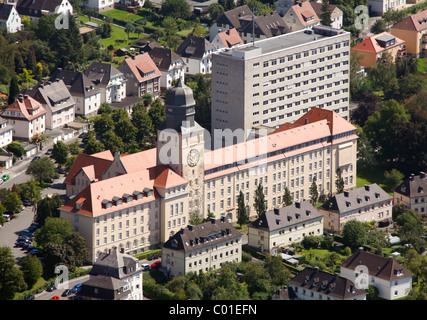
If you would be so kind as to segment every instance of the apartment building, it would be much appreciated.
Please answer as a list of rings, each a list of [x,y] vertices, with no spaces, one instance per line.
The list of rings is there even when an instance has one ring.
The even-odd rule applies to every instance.
[[[406,4],[406,0],[368,0],[367,3],[368,8],[370,16],[371,15],[381,15],[390,9],[395,10],[399,10],[404,9]]]
[[[330,232],[341,232],[345,224],[351,220],[356,220],[362,222],[390,222],[392,218],[393,197],[387,194],[384,190],[374,183],[363,187],[337,194],[317,209],[324,214],[324,229]]]
[[[397,204],[402,204],[408,208],[414,210],[419,213],[423,215],[427,214],[427,197],[426,193],[427,189],[427,178],[425,172],[420,172],[420,174],[416,176],[412,174],[402,182],[399,186],[394,189],[394,199]]]
[[[318,236],[323,235],[323,214],[319,213],[308,200],[301,202],[297,202],[289,206],[279,208],[275,208],[260,215],[260,217],[248,226],[248,245],[258,249],[262,252],[266,251],[271,252],[279,247],[284,247],[289,246],[293,243],[301,242],[305,236],[314,235]]]
[[[234,228],[232,224],[226,221],[225,217],[218,219],[212,218],[210,221],[197,226],[189,225],[170,237],[168,241],[162,245],[162,266],[168,270],[170,276],[182,276],[189,272],[199,273],[219,269],[224,262],[241,262],[242,244],[242,234]]]
[[[261,137],[228,147],[212,150],[206,146],[209,138],[207,133],[195,120],[195,102],[190,88],[180,81],[169,92],[166,99],[166,120],[158,130],[157,147],[133,154],[123,155],[106,151],[91,155],[79,154],[65,179],[67,195],[72,198],[60,208],[61,216],[70,221],[75,229],[85,238],[93,260],[102,252],[117,247],[127,253],[141,252],[160,245],[188,225],[191,216],[195,214],[204,219],[210,211],[216,219],[223,218],[230,222],[236,222],[237,196],[243,191],[250,218],[258,217],[253,205],[255,189],[261,184],[264,189],[267,210],[280,206],[284,188],[289,187],[294,201],[308,200],[311,182],[316,178],[320,197],[335,193],[334,173],[339,166],[344,173],[347,189],[356,188],[356,163],[357,143],[356,128],[342,117],[332,111],[315,108],[292,124],[288,123],[266,137]]]
[[[285,123],[295,121],[303,114],[315,107],[334,111],[345,119],[349,119],[349,71],[350,33],[324,26],[318,26],[308,31],[299,31],[264,40],[256,41],[254,46],[250,44],[244,45],[226,52],[219,52],[212,55],[212,114],[211,127],[224,130],[229,129],[233,131],[243,129],[248,138],[252,129],[261,127],[276,128]]]

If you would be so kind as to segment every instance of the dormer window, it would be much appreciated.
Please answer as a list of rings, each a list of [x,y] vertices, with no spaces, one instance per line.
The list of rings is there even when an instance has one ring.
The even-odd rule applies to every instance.
[[[104,209],[108,209],[112,207],[112,202],[109,200],[103,200],[102,202],[102,206]]]
[[[124,194],[123,196],[123,200],[127,203],[129,203],[133,201],[133,199],[132,195],[128,194]]]
[[[139,191],[134,191],[133,193],[133,197],[137,200],[141,200],[143,197],[143,193]]]
[[[116,206],[118,206],[122,205],[122,198],[117,197],[113,197],[113,201]]]

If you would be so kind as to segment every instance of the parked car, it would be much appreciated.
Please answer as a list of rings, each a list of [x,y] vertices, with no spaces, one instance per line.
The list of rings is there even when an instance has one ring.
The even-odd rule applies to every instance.
[[[34,161],[41,159],[41,157],[40,156],[36,156],[31,160]]]
[[[11,220],[11,219],[10,215],[6,214],[3,214],[3,216],[6,220],[7,222]],[[0,181],[2,181],[1,178]]]
[[[27,236],[32,237],[35,235],[27,229],[23,229],[25,230],[21,230],[19,233],[19,235],[23,236],[21,235],[23,235]]]
[[[72,293],[78,293],[81,289],[82,284],[77,284],[71,289]]]
[[[145,271],[150,270],[150,265],[148,264],[142,264],[141,266],[144,272]]]
[[[4,182],[2,181],[4,180],[0,179],[0,185]]]
[[[159,261],[157,261],[152,264],[151,265],[152,268],[156,268],[161,266],[161,262]]]
[[[9,174],[5,174],[0,178],[4,181],[5,181],[9,180],[10,176]]]
[[[54,290],[56,290],[56,288],[54,284],[52,284],[47,287],[47,291],[50,292]]]
[[[23,205],[26,206],[31,206],[32,204],[30,200],[24,199],[23,201]]]
[[[26,297],[25,300],[35,300],[35,296],[34,295],[30,295]]]
[[[66,289],[62,294],[63,297],[69,296],[71,293],[72,295],[72,293],[71,289]]]
[[[54,149],[49,149],[44,153],[47,155],[51,155],[53,150]]]
[[[59,300],[60,298],[61,297],[54,295],[56,296],[51,296],[53,297],[49,300]]]

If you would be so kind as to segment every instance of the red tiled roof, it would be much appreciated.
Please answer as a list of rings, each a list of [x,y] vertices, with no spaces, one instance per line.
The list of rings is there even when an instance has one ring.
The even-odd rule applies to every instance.
[[[424,10],[407,17],[393,26],[392,29],[401,29],[406,30],[419,31],[423,30],[427,28],[427,10]]]

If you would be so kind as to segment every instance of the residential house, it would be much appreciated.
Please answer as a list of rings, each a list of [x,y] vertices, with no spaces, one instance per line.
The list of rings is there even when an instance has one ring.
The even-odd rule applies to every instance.
[[[341,276],[354,282],[357,282],[365,286],[372,285],[378,289],[378,297],[389,300],[401,298],[407,296],[412,287],[412,273],[406,269],[391,257],[384,257],[367,252],[362,249],[360,249],[340,265],[340,274]]]
[[[420,174],[416,176],[412,174],[407,178],[398,186],[394,190],[394,195],[393,195],[395,203],[402,204],[406,207],[415,211],[423,215],[427,214],[427,178],[425,172],[420,172]]]
[[[388,9],[399,10],[404,9],[406,5],[406,0],[368,0],[367,3],[368,8],[369,12],[369,15],[374,16],[379,16],[386,12]]]
[[[414,56],[418,58],[422,54],[424,53],[427,48],[427,9],[425,9],[409,16],[405,18],[391,27],[391,34],[403,40],[407,48],[407,53]]]
[[[190,272],[199,273],[219,269],[224,262],[241,262],[242,250],[242,234],[234,228],[232,224],[226,221],[225,216],[219,219],[211,218],[210,221],[197,226],[189,225],[170,237],[162,246],[162,267],[166,269],[170,276],[182,276]]]
[[[246,19],[241,21],[241,26],[239,30],[239,33],[244,43],[250,43],[261,39],[265,39],[270,38],[284,34],[287,32],[285,23],[278,13],[276,11],[272,11],[269,13],[265,13],[265,14],[253,17],[253,19]]]
[[[368,68],[373,66],[384,59],[386,53],[390,56],[393,62],[395,62],[406,57],[407,48],[405,41],[387,32],[382,32],[382,33],[370,36],[368,36],[362,41],[357,44],[351,48],[351,51],[356,53],[361,56],[359,63],[361,67]]]
[[[363,187],[343,192],[335,195],[317,209],[324,214],[324,229],[330,232],[341,232],[345,224],[349,221],[354,219],[361,222],[369,222],[373,221],[377,223],[386,223],[391,221],[392,215],[393,197],[388,194],[375,183]]]
[[[15,5],[4,3],[0,3],[0,27],[2,27],[6,28],[7,32],[10,33],[14,33],[21,30],[22,28],[21,18],[18,13],[14,6]]]
[[[8,125],[8,120],[1,118],[0,119],[0,148],[4,148],[5,147],[9,144],[13,142],[13,128],[9,126]]]
[[[160,87],[165,90],[169,89],[172,85],[172,81],[177,81],[180,79],[184,82],[185,72],[185,64],[183,59],[175,52],[168,48],[160,47],[156,47],[152,48],[148,53],[153,61],[161,72],[160,83]]]
[[[75,102],[75,115],[81,115],[87,117],[87,116],[96,114],[101,104],[101,92],[99,88],[92,82],[89,79],[83,72],[78,72],[62,70],[57,70],[50,79],[50,81],[54,81],[57,79],[61,79],[64,83],[68,89]]]
[[[286,247],[302,241],[305,236],[316,235],[316,236],[323,235],[323,215],[317,210],[306,200],[301,202],[296,202],[291,205],[283,207],[278,207],[263,213],[252,223],[248,227],[248,245],[258,249],[262,252],[267,251],[272,252],[279,247]]]
[[[13,103],[1,112],[0,116],[4,119],[8,120],[8,124],[13,130],[13,138],[21,140],[30,140],[43,134],[46,129],[46,110],[41,103],[29,96],[20,94]]]
[[[213,40],[219,32],[221,32],[232,29],[240,30],[242,21],[250,21],[254,14],[247,5],[243,5],[230,10],[223,13],[219,16],[210,28],[209,33],[209,41],[213,42]]]
[[[241,44],[243,44],[243,41],[235,28],[231,28],[233,29],[226,30],[218,33],[211,42],[211,44],[215,47],[217,51],[222,50],[224,50],[232,48]]]
[[[56,79],[58,80],[40,83],[35,87],[24,91],[23,93],[29,95],[42,104],[42,105],[46,111],[46,129],[54,130],[55,129],[60,128],[74,121],[75,117],[75,104],[74,100],[65,84],[61,79]]]
[[[122,253],[115,247],[107,252],[100,253],[89,274],[89,280],[82,283],[81,290],[76,294],[86,300],[143,300],[143,270],[138,259],[126,254]]]
[[[186,66],[185,73],[190,75],[194,75],[199,73],[203,74],[207,74],[212,72],[212,64],[211,60],[212,54],[216,51],[214,46],[207,40],[203,37],[194,36],[188,35],[184,40],[177,49],[176,53],[183,59]]]
[[[86,0],[84,4],[85,7],[93,8],[97,10],[99,12],[103,12],[114,9],[115,7],[115,3],[119,1],[117,0]]]
[[[361,289],[357,288],[354,282],[344,277],[340,276],[336,273],[332,274],[319,270],[319,268],[306,267],[288,282],[288,295],[291,300],[366,300],[366,291]]]
[[[289,8],[282,18],[284,22],[287,32],[291,32],[308,29],[312,28],[312,27],[320,24],[320,19],[311,5],[309,1],[303,2],[297,2],[296,4]]]
[[[44,15],[63,14],[73,14],[73,8],[71,4],[68,0],[17,0],[16,8],[20,16],[24,16],[28,17],[33,21],[38,21],[38,19]]]
[[[146,93],[150,94],[155,98],[159,97],[160,91],[160,81],[161,73],[160,71],[148,53],[144,53],[142,54],[137,54],[125,59],[119,66],[118,69],[124,76],[127,82],[126,87],[126,95],[141,97]]]
[[[330,26],[334,28],[341,29],[343,26],[343,11],[336,5],[330,4],[329,6],[329,10],[331,14],[331,18],[332,22]],[[320,1],[311,1],[309,2],[312,7],[319,18],[321,19],[321,15],[323,14],[322,5],[323,7],[322,1],[318,0]]]

